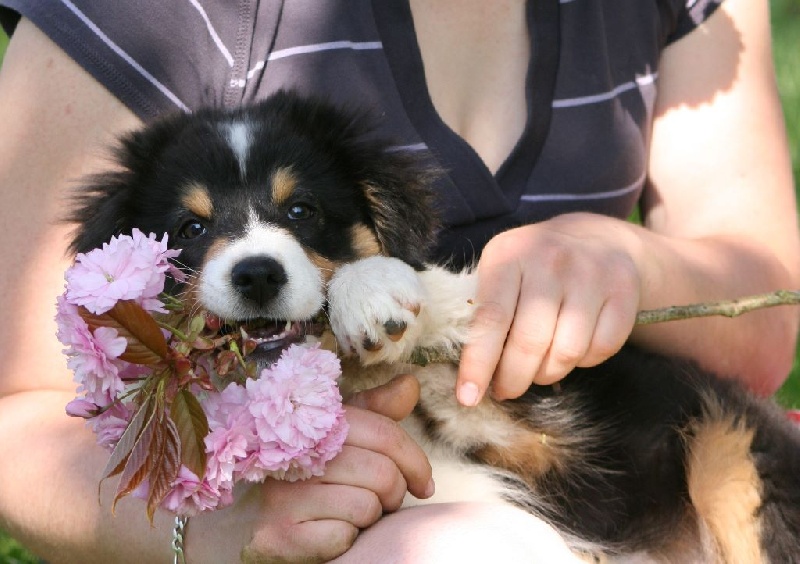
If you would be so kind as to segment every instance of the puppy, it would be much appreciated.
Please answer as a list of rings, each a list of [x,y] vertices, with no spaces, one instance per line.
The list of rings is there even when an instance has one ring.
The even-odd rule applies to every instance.
[[[475,275],[426,264],[426,249],[435,236],[428,168],[376,136],[369,116],[282,91],[258,105],[229,111],[212,109],[169,117],[121,139],[117,171],[94,178],[76,195],[74,252],[85,252],[135,227],[145,232],[168,233],[171,246],[182,249],[180,264],[190,275],[189,287],[172,286],[229,323],[261,321],[269,338],[258,359],[267,364],[321,314],[326,314],[345,362],[341,385],[344,395],[378,385],[405,371],[416,374],[422,386],[421,401],[404,425],[427,451],[434,467],[438,494],[425,502],[491,500],[520,506],[555,526],[577,552],[595,557],[640,554],[665,562],[800,562],[800,434],[774,405],[749,394],[739,384],[710,375],[681,360],[661,357],[628,347],[599,367],[574,370],[557,388],[533,386],[519,399],[500,403],[487,398],[476,408],[462,408],[454,398],[454,364],[407,365],[420,346],[457,352],[465,340],[473,309]]]

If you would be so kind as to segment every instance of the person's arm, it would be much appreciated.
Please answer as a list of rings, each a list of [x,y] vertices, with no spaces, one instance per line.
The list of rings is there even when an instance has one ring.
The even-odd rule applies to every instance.
[[[651,186],[644,201],[645,226],[674,245],[679,260],[687,264],[688,278],[678,269],[673,276],[670,263],[655,263],[647,302],[642,305],[648,308],[697,301],[728,299],[780,289],[800,289],[800,239],[791,162],[772,59],[768,1],[727,0],[707,25],[669,48],[662,60],[650,165]],[[783,307],[750,314],[736,320],[720,319],[638,328],[634,333],[635,340],[666,352],[684,351],[719,373],[739,375],[753,388],[763,393],[775,392],[791,370],[800,315],[796,307]]]
[[[766,0],[727,0],[707,23],[666,49],[661,60],[648,182],[643,201],[644,227],[600,216],[574,213],[498,235],[487,245],[479,265],[478,309],[470,343],[463,351],[457,391],[462,403],[471,404],[491,386],[499,399],[518,396],[533,382],[547,385],[564,377],[573,367],[597,365],[619,349],[627,338],[660,352],[693,358],[715,373],[737,377],[762,395],[776,391],[791,368],[799,317],[795,307],[772,308],[733,320],[724,318],[693,320],[633,328],[636,310],[727,299],[800,286],[800,244],[790,162],[771,58],[768,4]]]
[[[65,405],[76,393],[55,333],[55,298],[62,292],[69,228],[58,221],[65,215],[69,188],[82,176],[109,167],[106,150],[118,134],[139,125],[139,120],[25,19],[12,37],[0,75],[0,198],[0,263],[0,308],[4,321],[0,326],[0,490],[0,526],[50,562],[107,563],[171,562],[172,516],[159,510],[152,528],[147,521],[143,501],[123,498],[112,516],[110,507],[116,480],[106,480],[98,497],[98,483],[108,458],[82,420],[66,417]],[[325,477],[298,483],[269,481],[261,486],[239,489],[235,506],[192,518],[187,529],[187,555],[191,564],[237,562],[245,546],[249,557],[331,559],[351,545],[359,529],[374,523],[385,512],[398,508],[407,489],[422,498],[432,485],[430,465],[421,450],[392,420],[406,416],[416,401],[418,385],[407,377],[360,399],[362,407],[349,406],[346,411],[351,430],[342,453],[330,463]]]

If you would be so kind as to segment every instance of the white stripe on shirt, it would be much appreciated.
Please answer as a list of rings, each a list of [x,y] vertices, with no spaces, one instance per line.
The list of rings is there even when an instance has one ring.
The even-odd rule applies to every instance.
[[[607,92],[586,96],[571,98],[555,99],[552,104],[552,108],[568,108],[598,103],[611,100],[623,93],[634,89],[651,85],[655,83],[658,73],[652,73],[637,78],[633,81],[622,84]]]
[[[271,61],[298,55],[308,54],[331,50],[340,50],[344,49],[355,50],[379,50],[383,48],[382,43],[378,41],[370,42],[356,42],[345,40],[341,41],[337,41],[293,47],[279,50],[273,52],[268,56],[267,61]],[[264,68],[266,61],[261,60],[247,73],[247,80],[251,79],[257,72]]]
[[[104,33],[80,10],[69,0],[59,0],[74,14],[99,38],[113,51],[130,65],[163,94],[184,112],[191,113],[189,107],[185,104],[172,92],[115,43]]]
[[[525,202],[565,201],[588,200],[609,199],[623,196],[627,194],[635,191],[639,188],[646,177],[646,172],[630,185],[619,189],[608,191],[583,194],[571,194],[567,193],[561,194],[525,194],[521,196],[521,200]]]
[[[215,44],[220,51],[230,67],[233,67],[234,63],[234,59],[229,51],[222,41],[216,31],[203,7],[199,4],[198,0],[188,0],[199,13],[203,19],[206,25],[206,27]]]

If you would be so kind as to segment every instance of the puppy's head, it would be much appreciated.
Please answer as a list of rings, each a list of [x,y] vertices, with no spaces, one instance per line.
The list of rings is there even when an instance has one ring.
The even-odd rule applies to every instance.
[[[70,218],[78,224],[71,246],[72,252],[84,252],[100,246],[116,234],[129,233],[135,227],[146,233],[169,234],[170,247],[182,249],[179,262],[189,274],[198,300],[204,308],[228,320],[268,319],[297,321],[313,317],[324,305],[325,284],[338,265],[375,254],[397,257],[420,268],[435,234],[431,199],[425,167],[375,137],[370,119],[365,114],[343,111],[319,100],[304,99],[282,91],[256,106],[229,111],[207,110],[168,118],[125,137],[117,153],[119,170],[96,177],[78,193],[76,210]]]

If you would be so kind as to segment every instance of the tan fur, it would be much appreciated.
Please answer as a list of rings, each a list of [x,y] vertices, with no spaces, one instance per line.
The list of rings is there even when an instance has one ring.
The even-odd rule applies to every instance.
[[[181,201],[184,207],[200,218],[209,219],[212,217],[214,209],[212,201],[207,188],[201,184],[197,183],[192,183],[183,188]]]
[[[706,418],[689,429],[688,478],[689,493],[698,514],[701,526],[710,538],[707,543],[714,561],[727,564],[754,564],[765,562],[760,546],[760,525],[757,513],[761,503],[761,483],[750,454],[753,432],[744,425],[723,414],[717,404],[710,400]]]
[[[351,229],[351,237],[352,245],[355,250],[356,256],[363,258],[377,255],[381,253],[381,247],[379,242],[372,229],[362,223],[354,225]]]
[[[289,198],[297,187],[298,180],[289,166],[283,168],[279,168],[272,174],[271,181],[272,198],[275,204],[282,204]]]
[[[536,479],[555,466],[562,466],[565,461],[564,452],[558,448],[550,436],[540,433],[535,433],[519,426],[512,426],[510,445],[503,447],[493,444],[488,444],[476,451],[475,455],[478,460],[491,466],[504,469],[518,475],[530,479],[529,486],[535,487]]]
[[[329,281],[340,264],[321,255],[308,248],[303,248],[310,261],[319,271],[325,284]]]
[[[378,233],[386,230],[391,222],[389,218],[392,215],[385,212],[387,212],[385,199],[375,187],[366,183],[363,187],[363,193],[373,211],[373,216],[372,218],[375,223],[375,229],[374,234],[377,238]],[[381,254],[389,254],[384,247],[385,243],[378,238],[377,239],[381,249]]]
[[[218,238],[210,245],[206,252],[204,262],[207,263],[208,261],[222,253],[229,245],[229,240],[222,238]]]

